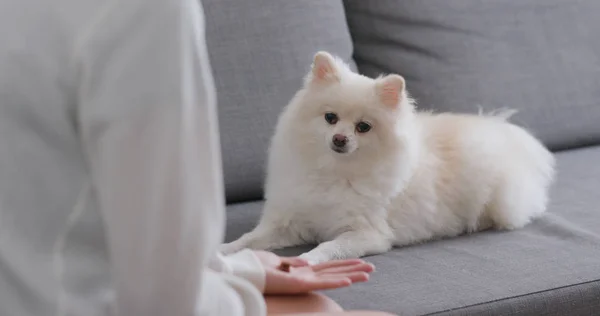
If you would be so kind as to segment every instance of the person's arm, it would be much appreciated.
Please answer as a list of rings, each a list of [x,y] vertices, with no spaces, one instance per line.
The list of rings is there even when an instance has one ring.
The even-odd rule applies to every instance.
[[[263,265],[257,256],[255,252],[249,249],[245,249],[235,254],[225,256],[217,252],[215,256],[209,261],[208,268],[213,271],[233,275],[244,279],[250,282],[262,293],[265,289],[266,276]]]
[[[202,10],[197,0],[134,0],[130,1],[112,1],[82,33],[74,55],[74,69],[77,73],[78,95],[78,123],[91,172],[91,179],[106,228],[116,295],[117,315],[261,315],[265,313],[264,301],[259,290],[264,284],[264,272],[252,253],[240,254],[245,258],[230,258],[231,264],[221,264],[216,271],[207,267],[224,235],[224,206],[215,94],[205,44]]]

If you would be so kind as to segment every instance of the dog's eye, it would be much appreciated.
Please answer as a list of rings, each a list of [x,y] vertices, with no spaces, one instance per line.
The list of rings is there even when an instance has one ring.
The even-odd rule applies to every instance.
[[[326,121],[330,124],[336,124],[338,122],[338,118],[337,114],[330,112],[326,113],[325,113],[324,117]]]
[[[356,124],[356,131],[360,133],[365,133],[369,131],[372,127],[369,123],[364,122],[360,122]]]

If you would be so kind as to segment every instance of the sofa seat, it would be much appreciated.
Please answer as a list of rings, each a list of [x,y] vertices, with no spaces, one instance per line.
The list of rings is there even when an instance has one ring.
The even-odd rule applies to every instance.
[[[599,315],[600,306],[600,146],[557,153],[558,167],[558,180],[553,187],[551,204],[546,215],[523,229],[509,232],[490,231],[402,248],[397,248],[387,253],[365,258],[375,264],[377,269],[369,282],[326,293],[347,309],[372,309],[388,311],[402,315]],[[229,205],[226,241],[230,241],[253,228],[259,218],[263,201]],[[306,251],[310,247],[296,247],[277,251],[281,254],[290,255]]]

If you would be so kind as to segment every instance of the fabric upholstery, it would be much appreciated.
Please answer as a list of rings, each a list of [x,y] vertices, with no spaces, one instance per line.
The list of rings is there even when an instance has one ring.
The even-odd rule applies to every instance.
[[[345,307],[351,309],[381,309],[403,315],[505,315],[600,315],[600,178],[600,146],[558,153],[559,180],[553,187],[551,203],[548,214],[523,229],[509,232],[491,231],[394,250],[385,254],[367,257],[377,268],[370,282],[327,293]],[[260,215],[261,202],[231,205],[228,211],[227,240],[232,240],[253,228]],[[282,250],[282,254],[297,254],[309,248],[304,247]]]
[[[408,88],[418,100],[420,108],[438,111],[477,112],[480,105],[485,111],[506,107],[520,110],[514,121],[531,130],[553,149],[561,149],[600,143],[600,43],[598,39],[600,1],[592,0],[514,0],[500,1],[478,0],[381,0],[377,1],[345,0],[345,6],[354,46],[354,57],[361,72],[369,76],[393,72],[406,76]]]
[[[219,0],[203,0],[206,15],[207,37],[208,47],[218,95],[219,113],[226,191],[228,202],[261,198],[266,155],[269,141],[279,113],[301,86],[304,75],[308,72],[312,58],[318,50],[326,50],[336,54],[351,63],[352,46],[341,1],[320,1],[316,0],[300,1],[255,0],[251,1]]]
[[[464,308],[429,314],[430,315],[458,316],[471,315],[494,315],[517,316],[584,316],[597,315],[600,309],[600,280],[575,284],[544,291],[530,293],[526,294],[474,305]]]

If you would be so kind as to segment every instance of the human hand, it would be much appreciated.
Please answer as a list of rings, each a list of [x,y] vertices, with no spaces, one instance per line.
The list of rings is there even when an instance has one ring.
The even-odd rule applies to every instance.
[[[300,294],[314,291],[346,287],[356,282],[366,282],[369,278],[369,273],[374,270],[374,266],[360,259],[340,260],[330,261],[315,265],[309,265],[307,261],[299,258],[290,258],[280,257],[270,252],[256,251],[255,253],[263,265],[266,271],[265,294]],[[279,269],[282,263],[288,264],[290,267],[288,273]]]

